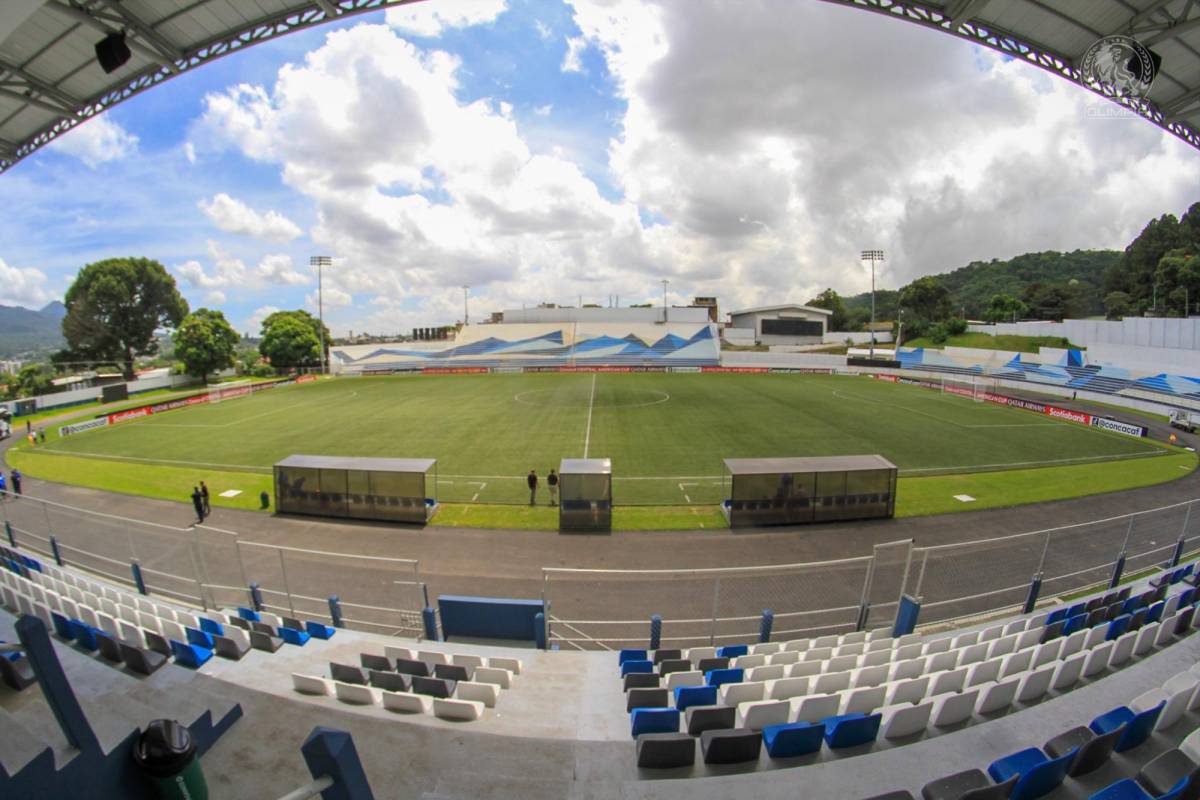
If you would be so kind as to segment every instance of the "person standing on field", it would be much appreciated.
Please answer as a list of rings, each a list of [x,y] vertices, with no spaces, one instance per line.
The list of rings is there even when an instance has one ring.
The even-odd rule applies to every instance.
[[[22,473],[17,469],[13,469],[11,472],[11,481],[13,489],[16,495],[22,495]]]
[[[207,516],[211,514],[209,490],[204,481],[200,481],[200,489],[203,507],[203,516]]]
[[[549,505],[554,506],[558,505],[558,476],[553,468],[552,468],[549,473],[547,480],[549,489],[550,499]]]
[[[194,487],[191,497],[198,519],[197,523],[202,523],[204,519],[204,515],[203,498],[198,487]]]
[[[531,470],[527,478],[527,483],[531,493],[530,496],[530,506],[535,505],[536,499],[536,493],[538,486],[538,477],[535,470]]]

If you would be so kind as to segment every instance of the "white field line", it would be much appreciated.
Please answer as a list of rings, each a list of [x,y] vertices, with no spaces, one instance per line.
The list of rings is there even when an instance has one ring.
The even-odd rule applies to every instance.
[[[486,487],[487,483],[483,482],[479,485],[479,489],[475,493],[472,498],[471,502],[475,502],[479,496]]]
[[[960,423],[942,416],[901,405],[887,403],[858,395],[844,393],[838,390],[832,390],[833,395],[840,398],[881,405],[919,415],[958,427],[966,429],[979,429],[1002,428],[1062,426],[1073,425],[1073,423],[1053,421],[1044,421],[1025,423],[1001,424],[970,424]]]
[[[583,458],[587,459],[590,441],[590,431],[595,393],[596,377],[596,373],[592,373],[591,392],[589,399],[587,422]]]
[[[685,501],[690,504],[692,502],[685,488],[685,484],[681,482],[678,484],[680,489],[683,494]]]

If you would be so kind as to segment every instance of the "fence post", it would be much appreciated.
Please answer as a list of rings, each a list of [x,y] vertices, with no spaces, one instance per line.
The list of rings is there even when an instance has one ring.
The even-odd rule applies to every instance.
[[[1169,567],[1174,567],[1178,565],[1181,559],[1185,545],[1185,539],[1181,536],[1176,543],[1170,563]]]
[[[134,582],[140,594],[145,595],[149,595],[145,585],[140,565],[136,560],[131,562],[131,570]]]
[[[252,606],[254,611],[258,612],[262,611],[263,605],[262,595],[260,585],[258,582],[250,582],[248,586],[250,594]]]
[[[900,599],[892,631],[892,637],[900,637],[914,632],[919,616],[921,605],[921,598],[903,594]]]
[[[660,614],[653,614],[650,618],[650,627],[649,650],[659,650],[661,639],[662,619]]]
[[[774,614],[771,609],[764,609],[762,615],[760,623],[759,642],[765,643],[770,641],[773,624]]]
[[[436,613],[432,607],[426,606],[422,611],[422,616],[425,638],[431,641],[439,641],[436,618]]]
[[[540,612],[534,615],[534,635],[535,647],[540,650],[547,650],[547,644],[545,618],[544,612]]]
[[[335,628],[345,628],[340,605],[340,597],[335,594],[328,597],[328,602],[332,623]]]
[[[718,577],[714,582],[714,589],[712,606],[710,634],[710,646],[715,645],[715,632],[718,609],[719,605],[720,589],[720,578]]]
[[[52,554],[56,563],[60,568],[64,566],[56,537],[52,535],[49,538]]]
[[[1120,582],[1125,564],[1126,560],[1126,554],[1123,550],[1114,566],[1114,569],[1109,584],[1110,589],[1115,588]]]
[[[861,631],[865,629],[870,609],[870,595],[872,587],[874,571],[876,562],[873,554],[871,560],[867,568],[857,617],[855,625],[855,631]]]
[[[333,784],[321,792],[322,800],[375,800],[363,769],[351,736],[343,731],[319,726],[314,728],[302,746],[301,751],[313,779],[328,776],[333,778]]]
[[[5,530],[11,547],[16,548],[17,544],[14,536],[13,529],[10,522],[6,519],[4,523]]]
[[[1028,614],[1033,612],[1039,596],[1043,578],[1043,572],[1037,572],[1031,581],[1028,593],[1021,614]]]
[[[43,695],[68,743],[79,750],[84,751],[84,755],[101,753],[101,746],[83,711],[56,655],[44,622],[37,617],[25,616],[16,621],[14,628],[37,678]]]

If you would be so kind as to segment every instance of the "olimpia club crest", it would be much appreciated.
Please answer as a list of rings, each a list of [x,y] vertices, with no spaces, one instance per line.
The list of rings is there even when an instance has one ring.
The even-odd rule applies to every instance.
[[[1133,38],[1122,35],[1106,36],[1092,44],[1084,54],[1080,64],[1081,77],[1084,81],[1101,85],[1112,90],[1120,97],[1143,97],[1148,92],[1161,64],[1161,58]]]

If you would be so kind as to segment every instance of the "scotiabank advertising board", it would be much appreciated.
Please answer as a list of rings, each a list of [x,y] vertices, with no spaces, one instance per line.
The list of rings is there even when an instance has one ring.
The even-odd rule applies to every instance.
[[[1064,419],[1084,425],[1092,425],[1092,415],[1086,413],[1049,405],[1045,409],[1045,414],[1052,417]]]
[[[115,424],[119,422],[134,418],[148,416],[153,413],[150,406],[135,408],[107,415],[108,424]]]
[[[764,374],[770,372],[770,368],[764,367],[735,367],[713,366],[704,366],[701,370],[705,373],[732,373],[755,374]]]

